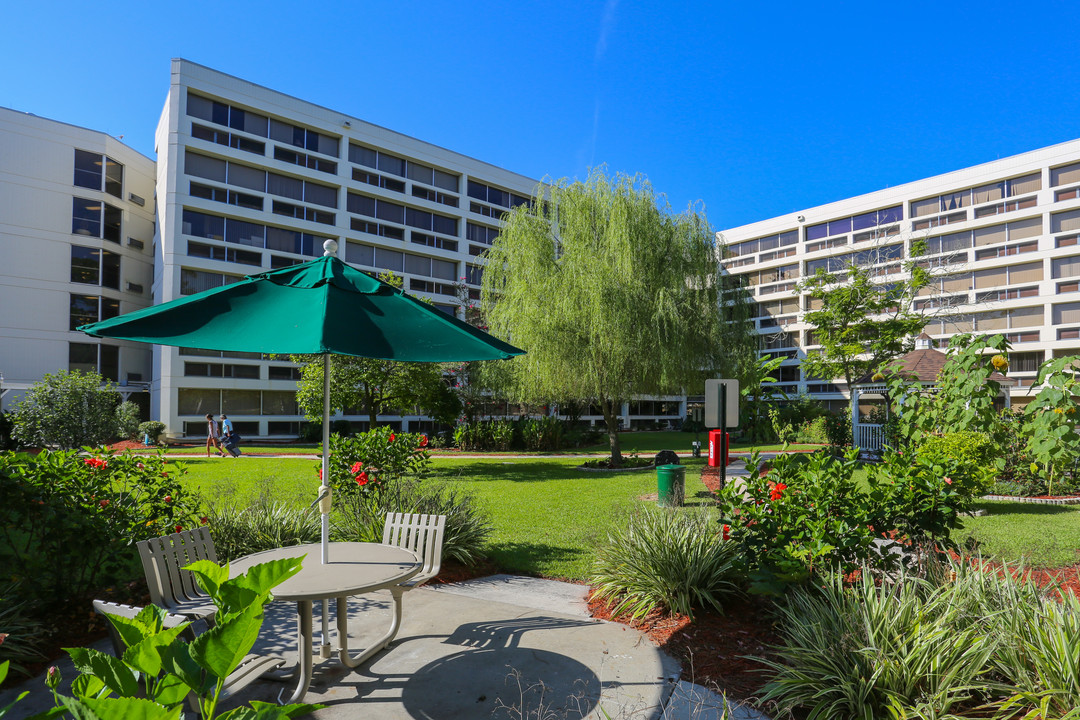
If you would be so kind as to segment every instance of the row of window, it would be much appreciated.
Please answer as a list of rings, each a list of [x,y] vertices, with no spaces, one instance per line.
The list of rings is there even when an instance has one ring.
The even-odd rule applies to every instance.
[[[270,194],[289,199],[306,202],[332,208],[338,208],[338,192],[336,187],[324,185],[237,163],[207,156],[187,150],[185,154],[185,173],[188,175]]]
[[[522,205],[528,205],[532,202],[531,198],[524,196],[470,179],[467,184],[467,195],[471,198],[509,209]]]
[[[277,120],[266,116],[193,94],[189,92],[187,96],[187,114],[193,117],[261,137],[267,137],[271,140],[333,157],[339,157],[339,143],[338,139],[302,126]]]
[[[447,216],[369,196],[349,191],[347,199],[347,209],[351,213],[441,234],[454,236],[458,234],[458,218]]]
[[[425,184],[437,188],[455,193],[459,192],[459,176],[433,167],[402,158],[380,150],[351,142],[349,148],[349,158],[350,162]]]
[[[452,282],[457,279],[457,263],[421,255],[417,255],[383,247],[347,240],[345,244],[345,261],[352,264],[400,273],[406,273],[447,280]]]
[[[182,217],[182,232],[187,235],[279,251],[315,257],[321,255],[323,242],[329,238],[284,228],[203,213],[185,208]]]
[[[1036,192],[1042,188],[1040,172],[955,191],[932,197],[910,202],[912,218],[955,210]]]
[[[261,379],[261,365],[196,362],[184,362],[184,375],[188,377],[202,377],[248,379]],[[266,380],[275,380],[298,381],[300,377],[300,368],[290,366],[268,365]]]
[[[214,389],[212,388],[179,388],[177,392],[178,415],[203,416],[208,413],[216,415],[223,413],[230,415],[274,415],[293,416],[301,414],[296,399],[296,392],[283,390]]]

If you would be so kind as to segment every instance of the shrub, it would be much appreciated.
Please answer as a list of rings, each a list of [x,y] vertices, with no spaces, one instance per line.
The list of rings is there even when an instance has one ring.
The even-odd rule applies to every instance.
[[[809,585],[794,589],[779,607],[781,642],[776,651],[778,658],[760,661],[776,673],[766,686],[762,701],[776,701],[781,715],[800,709],[812,717],[826,718],[941,717],[970,705],[998,642],[996,638],[980,630],[965,610],[978,586],[970,583],[936,585],[922,578],[906,576],[894,583],[878,583],[866,568],[850,587],[836,574],[821,586]],[[929,709],[933,715],[918,714]]]
[[[848,447],[852,444],[852,426],[850,413],[829,413],[824,416],[827,441],[831,448],[835,451]]]
[[[0,451],[6,450],[15,449],[16,445],[13,435],[14,424],[12,414],[0,411]]]
[[[386,514],[392,512],[400,512],[446,516],[442,557],[458,561],[465,565],[473,565],[484,556],[483,551],[492,530],[491,522],[479,507],[474,496],[446,485],[425,483],[413,478],[407,478],[391,485],[367,504],[340,504],[335,515],[333,531],[336,539],[355,541],[381,541]]]
[[[115,436],[121,440],[128,440],[135,439],[137,435],[139,427],[139,419],[140,411],[138,405],[129,401],[123,401],[116,407],[115,416]]]
[[[331,422],[331,433],[346,437],[353,435],[351,421],[347,419],[338,419]]]
[[[252,504],[242,509],[226,504],[209,503],[205,513],[219,559],[224,563],[249,554],[275,548],[319,542],[321,538],[320,515],[314,507],[294,508],[273,500],[265,495],[261,495]]]
[[[29,597],[67,598],[106,583],[128,579],[137,565],[134,542],[189,528],[198,521],[195,502],[178,480],[186,471],[182,464],[168,464],[163,455],[147,456],[98,452],[87,457],[68,451],[44,451],[39,454],[0,453],[0,565],[22,580]]]
[[[112,383],[108,383],[97,373],[61,370],[56,373],[46,374],[41,381],[32,386],[23,400],[16,405],[13,432],[15,438],[24,446],[54,446],[64,450],[107,443],[114,437],[117,429],[115,410],[120,401],[120,396]]]
[[[821,416],[804,422],[798,429],[796,435],[796,440],[801,443],[822,444],[829,444],[828,425],[827,416]]]
[[[729,526],[732,538],[740,547],[740,567],[748,576],[752,593],[779,594],[790,584],[805,581],[817,571],[838,568],[849,572],[865,561],[887,566],[897,560],[892,554],[876,552],[876,542],[884,535],[898,535],[911,541],[946,540],[968,498],[955,491],[945,477],[943,468],[924,458],[907,458],[892,452],[885,453],[882,464],[869,467],[866,492],[856,486],[852,476],[859,465],[857,448],[836,459],[822,453],[777,456],[767,477],[757,455],[750,459],[751,474],[743,485],[727,484],[717,495],[722,521]]]
[[[150,444],[154,445],[158,444],[160,438],[166,429],[166,425],[159,421],[147,421],[142,423],[138,427],[138,433],[148,439]]]
[[[925,456],[945,466],[957,492],[971,496],[981,495],[988,491],[996,478],[995,461],[998,454],[998,447],[987,433],[972,431],[960,431],[925,438],[917,451],[920,456]]]
[[[322,441],[322,424],[320,420],[315,422],[305,422],[301,424],[298,438],[301,442],[314,443],[318,443]]]
[[[519,424],[525,449],[538,451],[549,450],[556,450],[560,448],[563,428],[562,424],[557,418],[549,416],[538,418],[524,418]]]
[[[607,545],[599,549],[590,582],[596,589],[596,597],[614,602],[614,614],[626,612],[634,619],[639,619],[660,608],[692,616],[694,608],[710,608],[722,612],[724,599],[738,593],[734,581],[737,546],[725,539],[708,514],[676,511],[651,511],[632,515],[626,528],[617,528],[609,532]]]

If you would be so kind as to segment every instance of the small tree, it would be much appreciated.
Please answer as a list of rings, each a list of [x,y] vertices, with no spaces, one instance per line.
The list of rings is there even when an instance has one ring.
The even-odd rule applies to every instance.
[[[1024,433],[1028,439],[1027,449],[1040,467],[1047,481],[1048,493],[1052,494],[1055,480],[1060,480],[1073,467],[1080,452],[1080,436],[1075,429],[1080,408],[1080,382],[1076,373],[1080,359],[1072,355],[1053,359],[1042,363],[1035,384],[1042,387],[1032,402],[1024,408]]]
[[[126,401],[119,404],[116,409],[116,437],[123,440],[128,440],[133,439],[138,435],[140,419],[140,411],[138,405],[130,401]]]
[[[826,379],[843,377],[849,389],[856,378],[883,367],[888,361],[911,350],[916,336],[928,322],[926,314],[911,309],[915,297],[932,279],[925,269],[913,262],[903,263],[909,278],[895,282],[879,282],[872,267],[876,260],[871,254],[858,263],[852,262],[846,267],[847,278],[828,274],[822,269],[799,284],[796,293],[805,292],[811,299],[819,302],[819,308],[805,313],[805,321],[815,326],[814,333],[822,347],[820,352],[808,354],[802,365],[804,373],[808,376]],[[915,243],[912,255],[919,254],[920,243]]]
[[[23,446],[54,446],[66,450],[88,445],[102,445],[114,437],[117,429],[116,409],[122,400],[114,385],[95,372],[61,370],[56,373],[46,374],[41,381],[32,386],[23,400],[16,405],[13,435]]]

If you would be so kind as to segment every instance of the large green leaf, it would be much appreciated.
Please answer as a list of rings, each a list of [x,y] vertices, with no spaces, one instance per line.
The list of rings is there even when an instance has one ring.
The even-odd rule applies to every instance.
[[[162,670],[162,654],[164,649],[172,645],[188,625],[184,624],[147,637],[129,647],[123,654],[123,661],[130,666],[152,677],[157,676]]]
[[[154,690],[154,700],[162,705],[169,706],[182,704],[187,696],[192,692],[192,688],[186,684],[184,680],[178,676],[170,673],[161,678],[155,685]]]
[[[180,642],[165,649],[162,654],[163,667],[168,672],[177,676],[190,688],[197,694],[202,695],[209,691],[215,684],[215,679],[208,676],[196,661],[192,658],[189,644]]]
[[[97,697],[105,690],[107,696],[108,690],[103,681],[95,675],[87,674],[81,674],[73,682],[71,688],[72,693],[77,697]]]
[[[277,585],[296,574],[301,568],[306,555],[295,558],[285,558],[264,563],[252,567],[244,574],[221,583],[219,590],[221,603],[226,614],[238,612],[255,602],[261,603],[263,598]]]
[[[94,713],[90,715],[75,715],[80,720],[85,717],[90,717],[102,720],[177,720],[181,717],[182,706],[167,708],[148,700],[140,698],[111,698],[99,699],[87,698],[81,700],[82,706]],[[73,706],[69,705],[67,709],[71,710]]]
[[[108,688],[122,697],[134,697],[139,690],[135,671],[118,658],[99,651],[88,648],[65,648],[71,657],[75,666],[80,672],[93,674],[102,680]]]
[[[219,592],[219,586],[228,580],[229,572],[227,564],[223,567],[208,560],[199,560],[187,565],[183,568],[195,574],[199,586],[213,598],[217,599]]]
[[[240,613],[199,636],[189,646],[192,658],[202,667],[219,679],[224,679],[235,669],[252,648],[257,638],[263,620],[263,610],[261,605],[251,605]]]

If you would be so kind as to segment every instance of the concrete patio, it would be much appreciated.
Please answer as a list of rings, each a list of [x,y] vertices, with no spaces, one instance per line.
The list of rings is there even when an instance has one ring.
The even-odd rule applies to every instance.
[[[310,716],[320,720],[357,717],[447,720],[462,718],[493,718],[519,720],[530,718],[610,718],[614,719],[721,718],[723,697],[678,680],[681,667],[641,633],[623,625],[595,620],[587,615],[584,586],[515,576],[499,575],[463,583],[423,588],[406,595],[403,625],[395,643],[356,670],[349,670],[333,660],[318,664],[306,701],[328,706]],[[363,648],[365,637],[375,636],[389,620],[390,597],[379,593],[352,599],[350,604],[352,648]],[[290,604],[276,603],[269,607],[257,651],[295,657],[295,614]],[[40,677],[17,689],[32,692],[14,717],[28,715],[52,706]],[[238,699],[273,701],[293,688],[288,682],[258,681]],[[731,707],[733,718],[764,718],[750,709]],[[14,690],[0,694],[0,706],[14,699]],[[75,674],[69,666],[61,669],[68,683]],[[316,606],[316,643],[319,639],[320,615]]]

